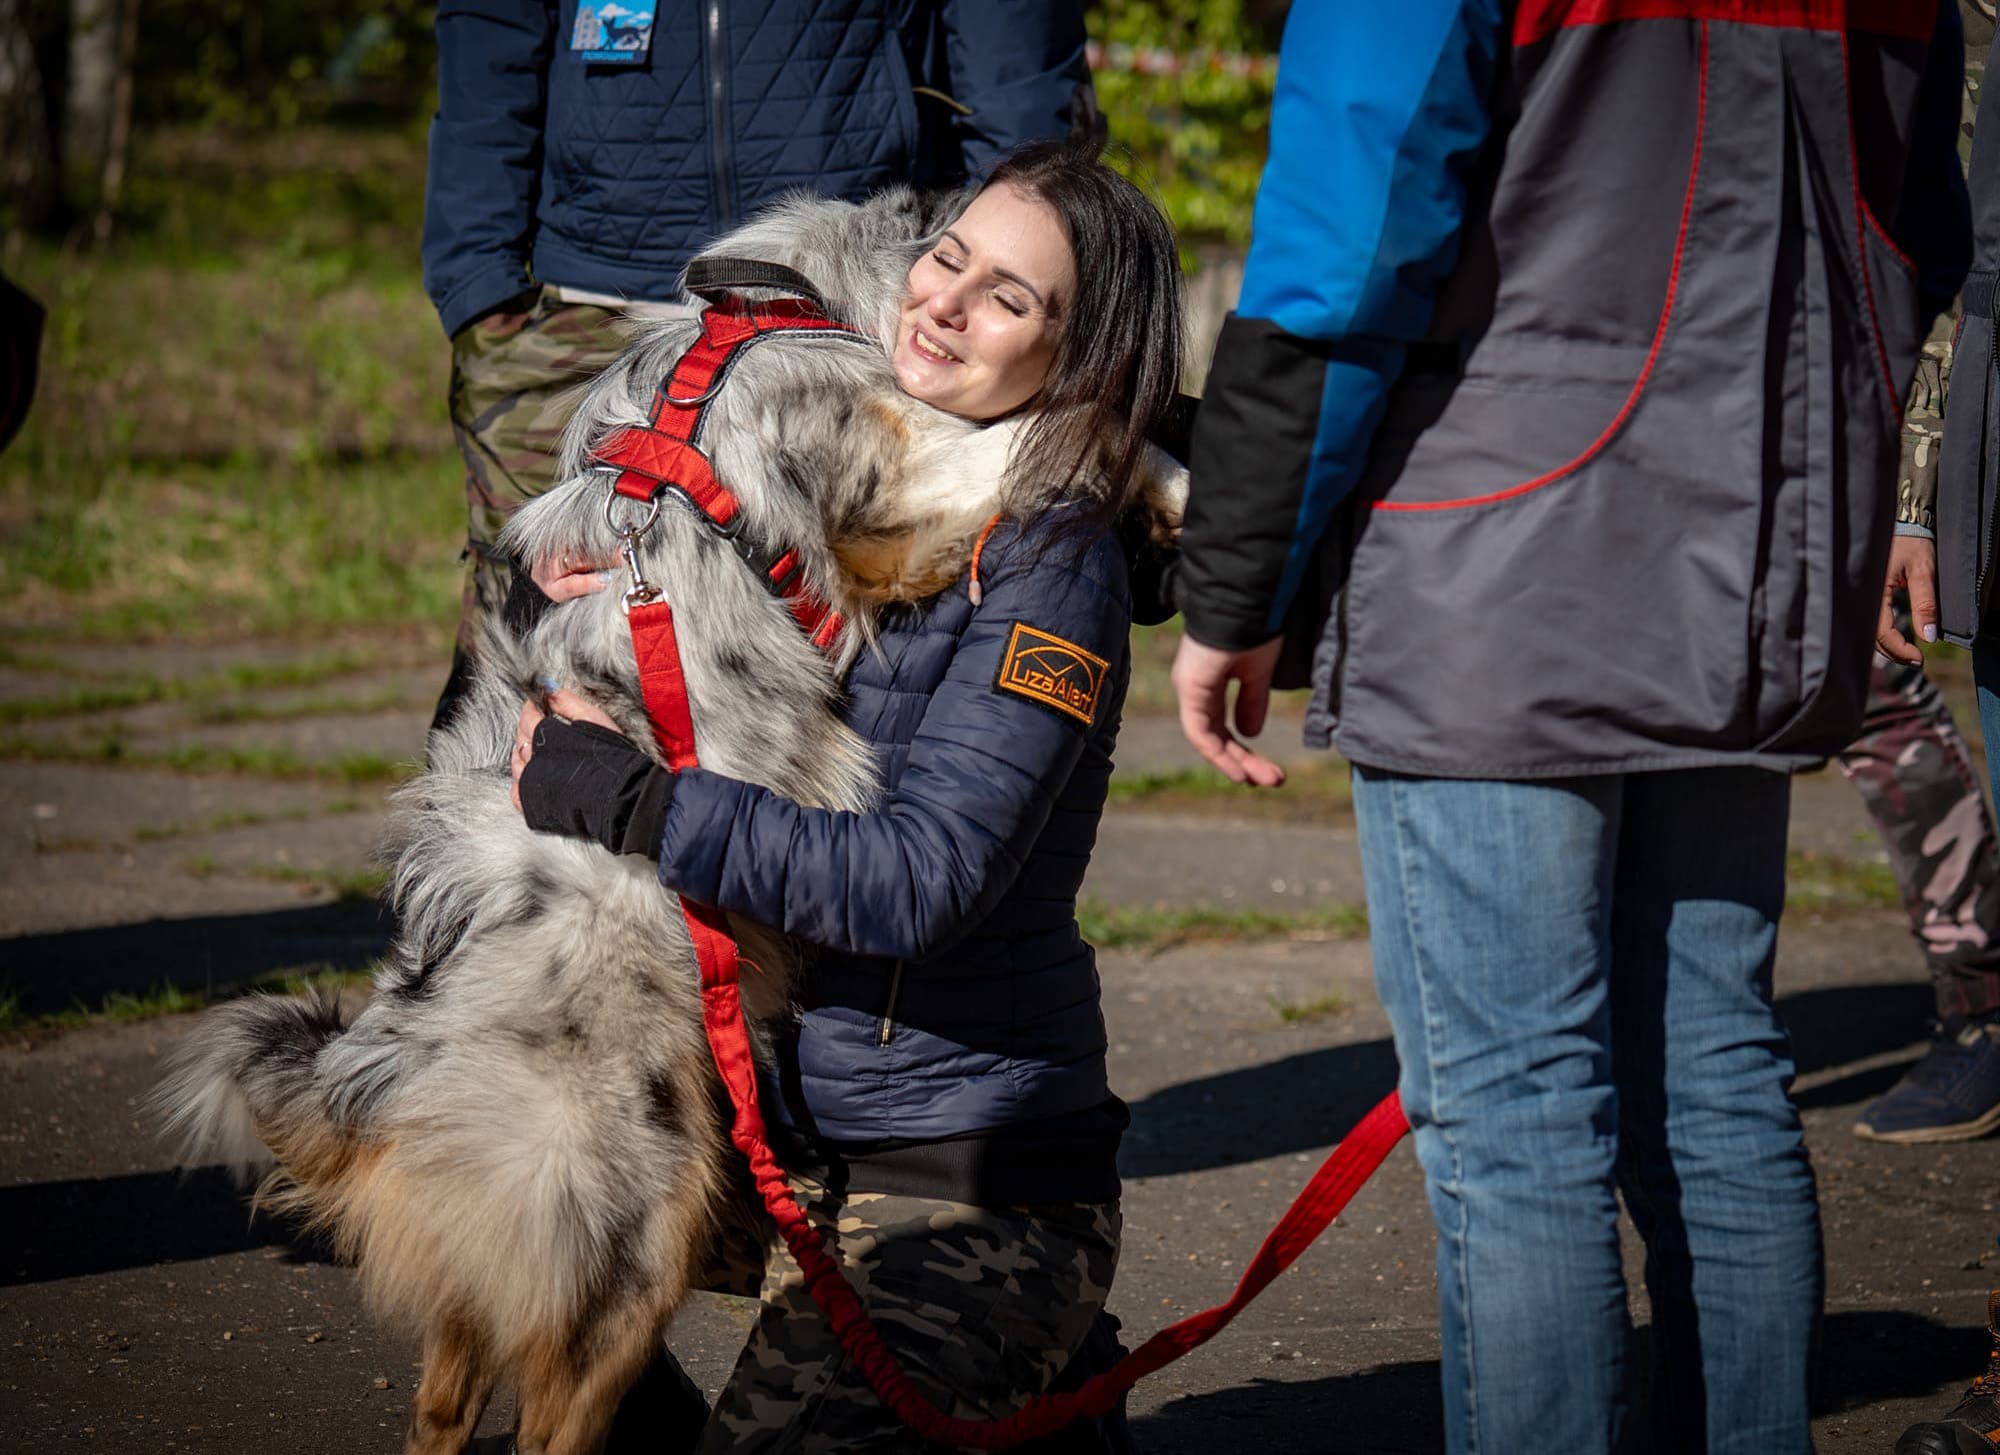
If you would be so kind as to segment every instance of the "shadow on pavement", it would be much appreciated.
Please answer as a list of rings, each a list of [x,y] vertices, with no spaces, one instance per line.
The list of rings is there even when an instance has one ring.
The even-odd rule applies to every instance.
[[[1941,1418],[1965,1385],[1984,1370],[1991,1341],[1983,1324],[1954,1327],[1926,1317],[1894,1309],[1835,1313],[1824,1321],[1816,1409],[1821,1414],[1857,1409],[1881,1401],[1925,1397],[1944,1385],[1954,1387],[1936,1410],[1926,1412],[1921,1418]]]
[[[48,1282],[170,1262],[184,1262],[269,1247],[289,1247],[295,1261],[334,1262],[327,1245],[270,1217],[251,1217],[247,1196],[222,1167],[204,1167],[183,1174],[167,1172],[0,1187],[0,1226],[10,1230],[0,1257],[0,1287]]]
[[[1391,1042],[1381,1039],[1348,1046],[1328,1047],[1164,1088],[1132,1104],[1132,1122],[1120,1154],[1121,1174],[1134,1177],[1158,1176],[1245,1163],[1280,1154],[1323,1150],[1339,1140],[1396,1082],[1396,1063]],[[1894,1050],[1920,1038],[1934,1007],[1932,990],[1925,981],[1832,987],[1783,996],[1776,1005],[1791,1035],[1798,1073],[1804,1075]],[[1891,1086],[1907,1067],[1902,1063],[1855,1072],[1801,1092],[1796,1099],[1802,1108],[1858,1103]]]
[[[386,910],[370,901],[345,901],[264,913],[153,920],[142,923],[0,939],[0,978],[18,997],[18,1013],[31,1016],[79,1007],[94,1010],[112,993],[148,994],[164,988],[207,991],[297,967],[362,968],[387,950],[390,928]]]
[[[1148,1455],[1208,1455],[1222,1451],[1280,1450],[1301,1452],[1338,1451],[1343,1455],[1400,1455],[1445,1449],[1437,1360],[1382,1365],[1307,1382],[1259,1378],[1233,1388],[1179,1398],[1131,1422],[1135,1444]],[[1323,1432],[1316,1443],[1309,1431]]]
[[[1423,1360],[1381,1365],[1308,1382],[1258,1378],[1237,1387],[1177,1399],[1132,1423],[1134,1436],[1148,1455],[1176,1455],[1262,1448],[1396,1454],[1445,1448],[1437,1360]],[[1841,1312],[1824,1320],[1816,1415],[1827,1415],[1893,1400],[1921,1399],[1970,1381],[1984,1366],[1988,1341],[1983,1327],[1958,1328],[1904,1311]],[[1642,1379],[1650,1358],[1650,1329],[1635,1330],[1629,1366]],[[1636,1437],[1647,1427],[1646,1398],[1640,1393],[1630,1424]],[[1324,1445],[1301,1440],[1301,1430],[1328,1431]],[[1918,1417],[1941,1417],[1955,1395],[1945,1395],[1937,1410]],[[1624,1443],[1636,1455],[1649,1443],[1637,1437]]]
[[[1927,1022],[1936,1015],[1934,991],[1927,980],[1914,977],[1907,982],[1840,986],[1808,990],[1779,998],[1776,1006],[1790,1033],[1799,1074],[1804,1075],[1910,1045],[1927,1035]]]
[[[1779,1000],[1778,1007],[1792,1036],[1798,1071],[1801,1076],[1879,1055],[1922,1039],[1936,1010],[1933,991],[1926,981],[1839,987],[1807,991]],[[1803,1110],[1863,1104],[1891,1088],[1908,1068],[1912,1058],[1861,1068],[1793,1093],[1794,1102]]]
[[[1341,1138],[1395,1085],[1396,1063],[1391,1042],[1381,1039],[1348,1046],[1327,1047],[1165,1088],[1132,1104],[1132,1124],[1121,1145],[1120,1170],[1124,1176],[1149,1177],[1245,1163],[1284,1153],[1323,1149]]]

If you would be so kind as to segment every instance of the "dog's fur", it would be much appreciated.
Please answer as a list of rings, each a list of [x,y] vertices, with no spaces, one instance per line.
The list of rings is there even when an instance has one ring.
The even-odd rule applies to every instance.
[[[648,861],[527,829],[509,799],[507,763],[521,701],[553,678],[599,703],[634,741],[653,752],[617,587],[549,610],[523,638],[493,639],[457,720],[431,737],[425,772],[395,796],[384,850],[400,932],[366,1008],[347,1025],[331,1001],[253,995],[210,1011],[180,1051],[157,1103],[190,1158],[276,1159],[261,1198],[326,1230],[357,1265],[372,1309],[425,1334],[425,1374],[414,1400],[407,1450],[439,1455],[464,1447],[498,1378],[519,1384],[521,1451],[584,1455],[599,1448],[620,1397],[650,1356],[688,1285],[727,1190],[728,1154],[687,929]],[[1025,516],[1061,497],[1068,482],[1030,484],[1007,469],[1013,426],[978,428],[903,396],[879,344],[783,338],[752,347],[713,401],[702,435],[720,477],[741,499],[749,537],[799,548],[812,581],[851,621],[830,654],[819,652],[714,529],[671,500],[639,545],[643,571],[672,604],[703,765],[814,806],[864,809],[876,790],[871,752],[836,716],[842,677],[884,602],[923,599],[959,576],[983,522],[1002,509]],[[759,218],[710,251],[789,264],[817,283],[832,313],[891,339],[906,270],[952,204],[895,191],[864,205],[793,202]],[[639,422],[698,325],[677,321],[649,326],[587,393],[564,443],[565,482],[519,512],[506,542],[522,561],[608,556],[604,478],[588,471],[589,449],[615,428]],[[767,928],[740,922],[748,1012],[763,1027],[786,1015],[799,949]],[[1161,457],[1153,462],[1156,513],[1175,520],[1184,477]]]

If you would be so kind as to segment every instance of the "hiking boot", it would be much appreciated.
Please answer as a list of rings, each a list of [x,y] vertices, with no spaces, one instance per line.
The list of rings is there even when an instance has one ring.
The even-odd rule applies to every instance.
[[[1943,1023],[1923,1056],[1894,1087],[1866,1107],[1852,1130],[1861,1138],[1898,1143],[1946,1142],[1982,1137],[2000,1127],[2000,1022],[1990,1019],[1975,1021],[1955,1016]]]
[[[1894,1447],[1894,1455],[1993,1455],[2000,1450],[2000,1289],[1989,1294],[1988,1315],[1992,1345],[1988,1368],[1972,1385],[1943,1421],[1923,1423],[1906,1428]]]

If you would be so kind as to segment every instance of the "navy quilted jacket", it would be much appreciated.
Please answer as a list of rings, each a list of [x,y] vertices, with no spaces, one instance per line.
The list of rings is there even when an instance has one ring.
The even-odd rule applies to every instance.
[[[440,0],[436,15],[440,97],[431,132],[423,253],[426,286],[448,334],[539,281],[635,299],[671,300],[688,257],[762,204],[796,188],[854,200],[891,183],[952,185],[1023,141],[1064,134],[1089,95],[1082,15],[1076,0],[658,0],[650,52],[641,65],[589,65],[569,49],[579,0]],[[915,89],[923,85],[972,108],[969,117]]]
[[[833,1141],[934,1140],[1070,1117],[1106,1102],[1105,1037],[1094,958],[1075,925],[1075,903],[1099,824],[1129,669],[1130,590],[1125,554],[1116,537],[1036,526],[996,528],[981,558],[982,605],[973,609],[963,581],[930,603],[889,619],[877,654],[864,654],[849,675],[848,723],[875,744],[887,793],[877,810],[859,815],[807,809],[758,787],[697,769],[681,774],[666,820],[660,876],[669,888],[763,921],[827,950],[806,977],[797,1082],[816,1131]]]

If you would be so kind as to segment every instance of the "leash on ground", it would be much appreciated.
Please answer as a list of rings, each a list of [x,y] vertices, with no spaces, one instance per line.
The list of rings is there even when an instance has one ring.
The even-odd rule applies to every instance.
[[[721,910],[682,898],[680,904],[700,967],[704,1026],[714,1060],[734,1106],[731,1140],[747,1160],[760,1195],[836,1335],[886,1407],[927,1441],[993,1451],[1056,1431],[1076,1419],[1106,1413],[1139,1380],[1197,1348],[1225,1327],[1323,1232],[1409,1128],[1398,1097],[1394,1092],[1369,1111],[1319,1168],[1258,1248],[1229,1300],[1165,1327],[1112,1367],[1072,1391],[1040,1395],[1018,1411],[996,1419],[966,1419],[943,1412],[912,1385],[799,1202],[768,1144],[759,1104],[755,1065],[741,1003],[738,947]],[[638,573],[635,543],[656,518],[660,493],[672,492],[733,539],[741,510],[696,444],[702,415],[742,345],[780,331],[841,329],[804,305],[760,305],[710,310],[701,338],[658,391],[651,423],[609,440],[598,458],[613,480],[605,515],[620,539],[633,582],[625,597],[642,692],[657,741],[675,771],[698,765],[693,724],[670,606]],[[795,553],[742,553],[771,590],[786,600],[810,640],[824,651],[837,635],[840,620],[805,587]],[[650,507],[642,521],[621,524],[613,511],[620,495]]]

